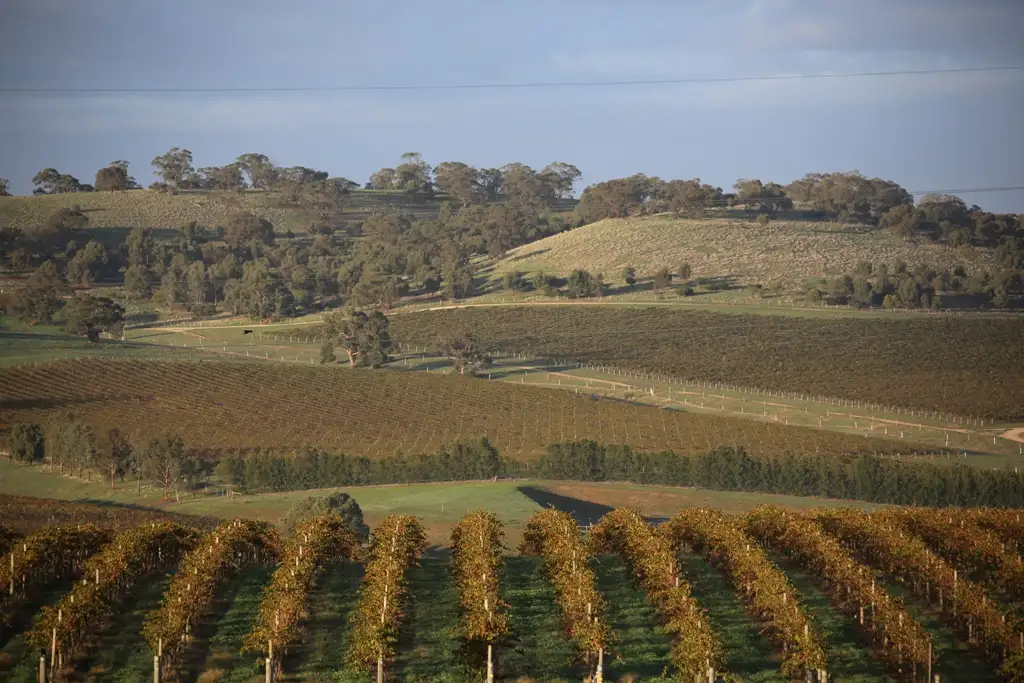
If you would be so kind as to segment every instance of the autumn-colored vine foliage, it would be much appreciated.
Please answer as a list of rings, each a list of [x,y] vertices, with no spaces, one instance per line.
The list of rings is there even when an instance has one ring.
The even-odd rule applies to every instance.
[[[1004,542],[992,531],[963,519],[955,520],[953,516],[940,509],[916,508],[893,508],[884,508],[874,514],[910,533],[919,536],[944,559],[994,591],[1001,598],[1011,601],[1020,601],[1024,596],[1024,567],[1017,553],[1008,551]]]
[[[142,578],[177,566],[183,554],[196,545],[201,535],[195,529],[172,522],[143,523],[142,525],[121,532],[85,563],[83,579],[57,604],[44,607],[27,635],[28,640],[41,649],[48,650],[54,645],[53,635],[56,628],[56,650],[67,658],[73,655],[101,629],[115,613],[123,598]]]
[[[1024,517],[1020,509],[982,507],[978,508],[952,508],[942,509],[955,521],[962,521],[976,524],[995,533],[1001,541],[1005,542],[1011,551],[1018,553],[1024,552]]]
[[[300,619],[317,576],[327,566],[342,559],[355,560],[358,554],[359,543],[354,533],[341,517],[334,512],[314,517],[302,522],[296,527],[294,535],[286,542],[280,564],[263,593],[259,614],[243,645],[243,650],[267,653],[271,642],[276,656],[279,647],[282,652],[297,638]]]
[[[347,655],[348,664],[354,668],[367,669],[375,665],[382,671],[385,664],[394,654],[400,624],[403,617],[403,603],[407,588],[407,571],[418,562],[426,546],[425,532],[418,519],[409,515],[390,515],[382,519],[374,531],[367,564],[362,583],[357,607],[352,617],[351,643]]]
[[[504,533],[501,523],[493,513],[482,511],[474,511],[466,516],[456,525],[451,534],[452,568],[458,586],[462,611],[463,636],[468,643],[476,643],[488,646],[488,671],[492,670],[490,650],[508,634],[507,604],[501,598],[499,587],[499,576],[503,564],[502,551],[502,540]]]
[[[41,530],[13,543],[3,562],[0,562],[0,624],[8,622],[13,606],[40,589],[56,581],[80,574],[87,558],[99,550],[113,535],[90,524],[51,527]]]
[[[163,597],[160,607],[147,616],[142,631],[152,651],[163,654],[166,662],[171,661],[190,636],[193,628],[209,608],[219,585],[247,565],[266,563],[276,560],[280,551],[280,541],[277,530],[269,523],[244,519],[233,519],[223,523],[205,535],[197,546],[186,555]]]
[[[620,555],[675,641],[671,653],[672,662],[685,680],[703,677],[710,666],[720,671],[724,666],[725,659],[721,643],[712,629],[704,609],[700,607],[692,596],[689,584],[680,578],[680,570],[676,556],[666,536],[656,533],[640,514],[630,508],[619,508],[606,514],[591,531],[590,542],[594,552],[608,552]]]
[[[583,541],[576,521],[570,514],[552,509],[545,509],[534,514],[528,522],[520,549],[522,555],[541,555],[546,573],[553,587],[562,618],[563,628],[579,654],[585,659],[588,669],[595,665],[595,677],[599,677],[604,652],[610,638],[610,632],[603,620],[604,600],[596,587],[595,574],[588,564],[589,552]]]
[[[831,601],[840,611],[850,614],[864,626],[870,636],[877,655],[895,671],[912,681],[920,680],[919,673],[928,671],[932,652],[930,635],[905,609],[902,602],[876,583],[873,571],[853,559],[838,541],[825,533],[815,522],[803,515],[790,513],[776,506],[760,506],[746,515],[746,529],[750,535],[780,550],[800,563],[804,568],[824,582]]]
[[[977,584],[960,576],[958,571],[930,550],[922,540],[905,532],[881,517],[852,509],[815,509],[809,514],[828,533],[835,536],[880,570],[901,577],[928,600],[937,599],[946,621],[958,629],[962,637],[979,651],[1001,663],[999,672],[1009,680],[1024,681],[1024,652],[1020,647],[1021,638],[1004,619],[1004,615]]]
[[[746,535],[734,520],[718,511],[704,508],[685,508],[659,529],[676,545],[684,545],[704,554],[711,564],[722,569],[751,612],[768,621],[770,638],[783,649],[782,674],[789,676],[805,675],[808,670],[816,672],[827,668],[822,636],[810,617],[800,604],[797,591],[782,572],[772,564],[760,546]]]

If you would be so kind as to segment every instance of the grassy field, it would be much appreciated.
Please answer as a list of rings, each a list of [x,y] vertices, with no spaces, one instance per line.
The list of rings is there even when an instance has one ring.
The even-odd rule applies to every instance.
[[[279,523],[293,504],[308,497],[342,490],[355,497],[371,525],[390,514],[412,514],[423,518],[431,543],[444,543],[455,523],[470,511],[483,508],[496,512],[516,541],[529,516],[545,505],[573,500],[573,510],[582,522],[595,521],[613,507],[630,506],[641,508],[648,517],[666,517],[687,505],[712,507],[733,513],[743,513],[761,504],[772,504],[799,511],[811,507],[848,505],[870,510],[879,506],[870,503],[784,495],[638,485],[627,483],[575,483],[522,480],[370,486],[241,495],[183,497],[180,502],[163,500],[161,492],[148,485],[138,490],[133,482],[121,483],[112,491],[108,484],[52,474],[39,467],[16,465],[0,459],[0,490],[17,492],[19,496],[0,496],[0,522],[26,533],[52,523],[75,523],[87,521],[120,529],[133,522],[168,516],[208,527],[214,518],[244,517]]]
[[[664,266],[673,271],[684,261],[692,265],[694,277],[724,278],[738,285],[750,283],[767,284],[777,279],[798,286],[807,278],[829,277],[852,272],[860,261],[895,265],[901,261],[911,266],[922,263],[944,270],[962,264],[968,271],[991,264],[991,255],[977,251],[961,251],[940,245],[911,243],[888,232],[866,230],[859,226],[847,226],[818,222],[782,221],[762,225],[743,219],[681,219],[665,214],[648,217],[605,220],[516,248],[495,264],[493,273],[497,276],[509,271],[542,272],[551,275],[566,274],[577,268],[604,274],[607,282],[622,284],[621,272],[627,265],[635,268],[639,276],[650,276]]]
[[[452,310],[394,316],[391,337],[405,343],[435,347],[442,332],[467,329],[486,344],[498,349],[528,353],[543,357],[567,358],[668,375],[683,380],[710,380],[759,389],[825,396],[972,416],[1011,419],[1024,419],[1024,318],[904,318],[899,320],[847,319],[828,320],[775,316],[729,315],[697,311],[664,310],[646,307],[541,306]]]
[[[59,209],[78,205],[89,218],[89,228],[100,240],[112,243],[122,241],[133,226],[154,229],[158,238],[171,236],[178,227],[193,221],[207,228],[213,228],[224,223],[229,215],[238,211],[252,212],[271,221],[279,233],[305,234],[315,216],[300,205],[283,205],[277,195],[252,190],[239,193],[215,192],[190,192],[171,194],[148,190],[135,190],[123,192],[101,192],[30,196],[0,197],[0,223],[24,230],[30,230],[43,226],[48,218]],[[436,217],[441,200],[413,200],[401,194],[357,190],[351,194],[344,218],[359,220],[373,210],[394,205],[420,218]]]
[[[45,422],[51,415],[71,415],[89,424],[99,433],[115,427],[137,444],[172,431],[185,437],[188,446],[214,455],[237,449],[293,450],[303,446],[317,446],[354,455],[380,456],[434,452],[445,444],[487,436],[506,457],[530,460],[549,444],[588,438],[599,442],[631,445],[641,450],[672,450],[682,454],[704,453],[722,444],[746,446],[753,455],[793,453],[910,453],[915,447],[907,442],[715,415],[663,410],[650,406],[594,398],[563,391],[435,373],[357,370],[347,368],[259,362],[208,362],[81,359],[0,369],[0,382],[6,389],[0,408],[0,426],[21,422]]]

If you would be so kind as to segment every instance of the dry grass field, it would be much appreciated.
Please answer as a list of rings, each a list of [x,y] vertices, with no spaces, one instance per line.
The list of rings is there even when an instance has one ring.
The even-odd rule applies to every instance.
[[[101,192],[30,196],[0,197],[0,224],[27,230],[44,225],[48,217],[58,210],[76,205],[89,217],[89,229],[105,228],[126,231],[133,227],[160,229],[173,229],[193,221],[209,229],[223,224],[231,213],[238,211],[252,212],[271,221],[279,233],[290,231],[301,234],[306,232],[314,217],[302,206],[281,205],[278,196],[256,191],[238,193],[218,192],[188,192],[174,195],[148,190],[136,190],[124,192]],[[437,215],[438,201],[412,202],[402,195],[357,191],[351,195],[347,215],[350,219],[358,219],[374,208],[389,205],[399,206],[415,215]]]
[[[651,275],[664,266],[674,271],[682,261],[692,265],[694,277],[731,277],[736,284],[766,283],[779,278],[793,285],[807,278],[827,277],[852,272],[860,261],[893,265],[901,261],[913,266],[921,262],[942,270],[961,264],[969,271],[987,266],[991,256],[978,250],[957,250],[937,244],[915,244],[884,231],[869,232],[858,226],[840,226],[832,223],[779,221],[760,226],[754,221],[734,219],[678,219],[666,213],[658,216],[605,220],[515,248],[494,266],[495,274],[513,271],[561,274],[579,268],[604,275],[607,282],[620,283],[622,269],[632,265],[640,277]]]

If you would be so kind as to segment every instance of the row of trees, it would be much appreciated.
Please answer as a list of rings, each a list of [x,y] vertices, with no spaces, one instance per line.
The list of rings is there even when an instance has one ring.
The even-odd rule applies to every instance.
[[[969,275],[961,265],[944,272],[922,263],[912,269],[902,262],[891,268],[887,265],[862,262],[853,272],[812,287],[807,293],[807,302],[815,303],[827,298],[833,303],[857,306],[882,306],[886,308],[939,308],[941,304],[940,294],[964,294],[971,295],[997,308],[1007,308],[1016,296],[1024,295],[1024,274],[1018,270],[981,270]]]
[[[592,441],[552,444],[537,462],[526,463],[502,457],[488,441],[482,440],[454,445],[433,454],[405,455],[376,459],[306,448],[291,454],[264,452],[230,455],[218,464],[219,476],[244,490],[258,492],[373,484],[486,479],[503,476],[527,476],[558,480],[593,481],[628,481],[647,485],[696,486],[701,488],[829,497],[885,503],[937,506],[1016,506],[1024,492],[1024,480],[1013,471],[985,470],[964,465],[948,466],[926,462],[867,456],[850,459],[831,454],[754,457],[741,448],[722,447],[691,458],[671,452],[645,453],[623,446],[598,444]]]
[[[211,465],[186,448],[181,437],[171,435],[152,439],[143,446],[137,446],[117,428],[99,434],[88,424],[77,421],[70,415],[54,416],[45,426],[37,423],[21,423],[14,426],[8,437],[8,459],[31,464],[44,464],[53,471],[74,475],[88,479],[97,476],[109,480],[112,490],[118,482],[133,478],[140,488],[143,481],[162,489],[165,499],[182,491],[191,491],[209,478],[213,470]]]

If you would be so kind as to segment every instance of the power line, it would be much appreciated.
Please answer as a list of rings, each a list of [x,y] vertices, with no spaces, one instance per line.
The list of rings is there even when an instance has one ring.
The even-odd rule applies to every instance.
[[[834,73],[712,77],[694,77],[659,79],[495,83],[445,84],[346,85],[326,86],[213,87],[91,88],[23,87],[2,87],[0,92],[32,94],[76,94],[217,93],[259,93],[423,91],[506,89],[580,88],[595,87],[679,85],[802,80],[824,80],[854,78],[862,78],[1012,71],[1024,70],[1024,65],[1005,65],[998,66]]]

